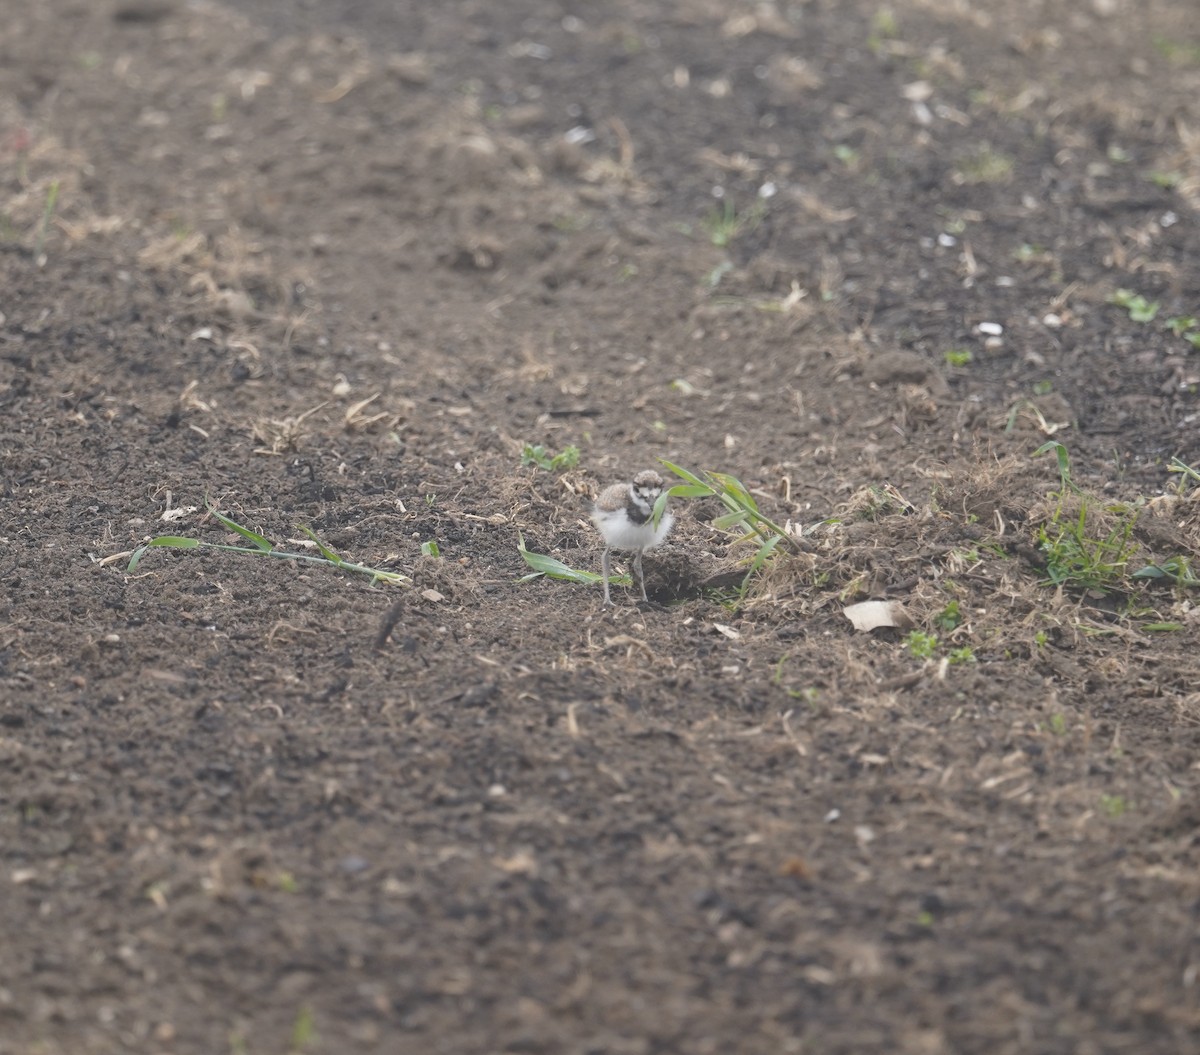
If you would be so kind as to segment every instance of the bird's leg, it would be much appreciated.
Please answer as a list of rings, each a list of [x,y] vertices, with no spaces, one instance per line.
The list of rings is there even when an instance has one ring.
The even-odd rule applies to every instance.
[[[612,603],[610,593],[609,581],[611,572],[610,555],[610,549],[605,547],[602,557],[602,569],[604,588],[604,605],[609,607]]]
[[[643,568],[642,563],[643,550],[638,550],[633,562],[633,566],[637,574],[641,588],[641,600],[648,601],[645,585]]]

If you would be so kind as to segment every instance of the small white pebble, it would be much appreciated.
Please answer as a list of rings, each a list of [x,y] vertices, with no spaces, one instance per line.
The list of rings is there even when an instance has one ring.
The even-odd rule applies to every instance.
[[[993,322],[981,322],[977,327],[978,332],[986,336],[1000,336],[1003,332],[1003,328],[1000,324]]]
[[[1042,320],[1043,325],[1047,327],[1056,329],[1062,327],[1062,320],[1060,316],[1054,313],[1047,313]]]
[[[943,231],[937,237],[937,241],[939,245],[945,248],[950,248],[957,245],[957,239],[952,235]]]
[[[833,808],[824,816],[824,823],[831,823],[835,822],[840,818],[841,814],[839,809]]]
[[[594,132],[586,126],[578,125],[568,130],[563,137],[566,142],[571,145],[582,145],[590,143],[594,141],[596,137]]]
[[[502,798],[508,794],[507,790],[503,784],[492,784],[487,790],[487,794],[489,798]]]

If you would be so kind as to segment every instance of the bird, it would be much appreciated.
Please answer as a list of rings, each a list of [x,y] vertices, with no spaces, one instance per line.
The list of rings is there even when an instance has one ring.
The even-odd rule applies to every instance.
[[[609,582],[611,571],[610,553],[613,549],[634,552],[633,567],[639,580],[642,601],[648,601],[641,558],[645,550],[658,546],[667,538],[674,521],[672,515],[665,510],[657,524],[653,521],[653,510],[665,484],[659,473],[653,470],[645,470],[638,473],[630,482],[613,484],[600,492],[593,506],[592,520],[605,543],[602,559],[605,607],[612,604]]]

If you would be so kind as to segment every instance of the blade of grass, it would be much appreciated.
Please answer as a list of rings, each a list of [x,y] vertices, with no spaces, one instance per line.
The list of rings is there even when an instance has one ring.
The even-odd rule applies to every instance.
[[[689,471],[684,469],[665,459],[658,459],[662,465],[675,475],[693,485],[701,487],[706,487],[705,481]],[[711,486],[709,490],[711,493]]]
[[[211,515],[226,527],[250,541],[257,549],[266,552],[273,550],[273,544],[264,536],[247,528],[219,512],[214,505],[209,504],[208,510]]]
[[[134,550],[127,566],[128,573],[135,570],[148,550],[155,547],[191,550],[202,548],[320,565],[371,576],[372,583],[404,584],[412,581],[401,572],[375,568],[347,561],[323,544],[312,530],[300,525],[299,529],[313,539],[320,551],[320,556],[276,549],[266,537],[243,526],[221,513],[209,502],[208,511],[223,525],[251,542],[252,546],[239,546],[220,543],[212,543],[181,536],[159,536],[148,541]]]
[[[586,584],[594,584],[603,580],[601,574],[571,567],[554,557],[530,551],[526,548],[523,537],[519,532],[518,537],[518,549],[527,565],[533,569],[533,573],[523,577],[518,581],[525,582],[543,576],[550,578]],[[609,583],[620,585],[627,585],[631,583],[629,576],[612,576]]]
[[[326,546],[316,534],[309,527],[302,525],[297,525],[297,529],[309,537],[316,545],[319,551],[326,560],[339,567],[346,563],[340,556]]]
[[[41,258],[47,234],[55,209],[60,187],[59,180],[54,180],[49,187],[42,217],[39,225],[34,254],[35,262]]]
[[[182,549],[191,549],[198,548],[201,544],[198,540],[179,536],[160,536],[136,548],[131,555],[127,568],[127,572],[133,572],[147,551],[152,547],[166,547]]]

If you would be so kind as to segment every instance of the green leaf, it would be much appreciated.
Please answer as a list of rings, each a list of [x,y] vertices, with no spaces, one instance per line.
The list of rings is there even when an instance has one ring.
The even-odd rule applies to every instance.
[[[441,556],[439,547],[437,541],[431,540],[421,544],[421,554],[428,557],[437,558]]]
[[[145,544],[142,548],[155,547],[165,547],[181,549],[191,549],[198,548],[201,544],[199,540],[193,538],[174,536],[158,536]]]
[[[1162,567],[1155,565],[1148,565],[1132,573],[1131,578],[1136,579],[1160,579],[1168,577],[1168,573]]]
[[[336,566],[339,566],[344,563],[343,558],[327,547],[315,533],[309,527],[302,525],[297,525],[297,529],[310,538],[316,545],[319,551],[325,559]]]
[[[670,496],[670,491],[666,491],[659,495],[653,507],[651,515],[651,521],[655,529],[659,527],[662,521]]]
[[[731,498],[741,506],[753,512],[758,512],[755,500],[739,479],[729,474],[717,472],[706,472],[708,476],[719,484],[721,489]]]
[[[210,504],[208,509],[211,514],[226,527],[250,541],[257,549],[267,552],[273,549],[274,545],[264,536],[241,525],[219,512],[216,507]]]
[[[1176,472],[1185,474],[1200,482],[1200,472],[1177,457],[1173,456],[1168,467],[1168,472]]]
[[[1157,314],[1160,306],[1158,302],[1150,302],[1130,307],[1130,317],[1132,321],[1141,323],[1153,321]]]
[[[1144,624],[1143,623],[1142,630],[1148,632],[1175,632],[1185,629],[1184,624],[1176,622],[1161,622]]]
[[[750,566],[749,574],[753,574],[761,568],[771,556],[782,540],[782,536],[778,535],[774,535],[759,547]]]
[[[680,484],[670,488],[666,493],[669,497],[685,499],[712,497],[715,493],[712,487],[704,484]]]
[[[697,476],[689,471],[678,466],[665,459],[659,458],[659,462],[673,474],[693,485],[707,488],[711,494],[712,488]]]
[[[148,549],[152,547],[162,547],[182,549],[197,549],[201,544],[198,540],[190,538],[177,536],[159,536],[136,548],[132,554],[126,570],[131,573],[136,569]]]
[[[1039,447],[1034,453],[1034,458],[1052,450],[1056,457],[1061,482],[1064,487],[1068,487],[1078,493],[1079,489],[1070,478],[1070,462],[1068,449],[1060,441],[1050,440]]]
[[[747,525],[747,515],[745,511],[741,509],[736,509],[728,513],[715,518],[712,522],[712,526],[718,530],[724,531],[728,531],[740,525]]]
[[[575,445],[569,445],[557,454],[551,455],[543,445],[534,445],[524,443],[521,459],[523,466],[535,465],[543,470],[552,471],[578,466],[581,450]]]
[[[603,576],[598,573],[573,568],[556,558],[527,550],[522,536],[518,534],[518,549],[527,565],[533,569],[534,574],[526,576],[519,581],[525,582],[540,576],[586,584],[592,584],[602,581]],[[617,584],[629,583],[628,577],[613,577],[610,581]]]

